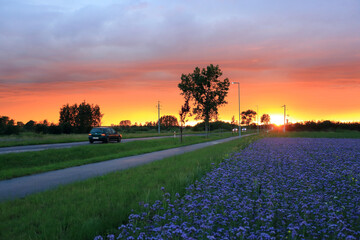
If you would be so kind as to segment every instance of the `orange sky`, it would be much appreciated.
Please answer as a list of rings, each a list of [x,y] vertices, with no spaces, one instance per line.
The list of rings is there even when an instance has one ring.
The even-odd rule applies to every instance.
[[[135,77],[130,83],[115,79],[108,81],[101,80],[88,83],[78,83],[74,82],[53,84],[36,84],[36,88],[24,85],[22,91],[13,96],[10,91],[4,95],[8,94],[6,106],[1,107],[2,114],[7,115],[19,121],[25,122],[31,119],[39,121],[46,119],[51,122],[58,122],[60,106],[67,103],[79,103],[84,100],[89,103],[98,104],[104,114],[103,125],[117,124],[122,120],[129,120],[140,123],[157,120],[157,101],[161,102],[161,115],[169,114],[178,117],[178,112],[183,100],[177,85],[180,81],[181,73],[190,73],[193,68],[190,63],[183,69],[174,69],[170,66],[184,65],[185,64],[161,64],[145,71],[133,69]],[[248,76],[248,80],[241,76],[241,69],[221,67],[224,73],[223,77],[229,77],[230,81],[239,81],[241,85],[241,111],[252,109],[256,110],[256,105],[259,105],[259,114],[282,115],[283,111],[282,105],[286,104],[288,109],[289,121],[314,120],[359,121],[360,117],[359,104],[360,100],[359,87],[348,84],[337,85],[337,81],[330,81],[325,84],[314,80],[300,81],[288,81],[277,76],[274,80],[265,75],[266,81],[261,77],[256,79],[257,75],[264,75],[263,70],[253,70]],[[238,119],[238,98],[236,85],[231,85],[227,99],[228,104],[220,108],[219,120],[229,121],[233,115]],[[140,80],[137,82],[136,78],[142,79],[146,78],[149,84]],[[194,66],[205,67],[199,64]],[[160,68],[164,68],[163,73]]]
[[[209,1],[204,5],[201,1],[190,4],[185,1],[160,1],[149,2],[125,1],[120,4],[111,0],[101,1],[77,1],[73,3],[55,1],[50,4],[46,1],[38,0],[27,2],[18,1],[5,3],[6,8],[0,8],[2,18],[0,46],[0,114],[26,123],[28,120],[58,122],[61,105],[85,102],[99,105],[104,114],[103,125],[118,124],[122,119],[140,123],[157,120],[157,101],[161,102],[161,115],[173,115],[177,117],[183,100],[177,87],[181,74],[191,73],[195,67],[203,68],[210,64],[219,65],[223,72],[222,76],[241,83],[241,111],[259,108],[259,115],[266,113],[273,117],[273,122],[283,114],[282,105],[287,104],[290,122],[309,120],[360,121],[360,30],[360,4],[357,0],[344,3],[323,0],[294,2],[290,1],[232,1],[226,3],[219,1]],[[227,99],[228,104],[220,108],[219,120],[230,121],[232,116],[238,117],[237,85],[231,85]],[[203,12],[195,11],[201,7]]]

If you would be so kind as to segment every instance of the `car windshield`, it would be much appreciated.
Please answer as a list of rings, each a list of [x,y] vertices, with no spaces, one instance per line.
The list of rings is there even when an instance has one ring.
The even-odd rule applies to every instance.
[[[94,133],[101,133],[105,132],[104,129],[98,128],[94,128],[89,132],[93,134]]]

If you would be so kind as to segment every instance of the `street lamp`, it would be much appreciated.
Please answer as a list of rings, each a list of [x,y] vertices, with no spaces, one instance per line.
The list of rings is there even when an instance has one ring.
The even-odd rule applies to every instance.
[[[238,133],[239,131],[239,137],[241,137],[241,132],[240,117],[240,83],[238,82],[232,82],[232,84],[238,84],[238,106],[239,110],[238,108],[239,114],[239,124],[238,129],[239,127]]]

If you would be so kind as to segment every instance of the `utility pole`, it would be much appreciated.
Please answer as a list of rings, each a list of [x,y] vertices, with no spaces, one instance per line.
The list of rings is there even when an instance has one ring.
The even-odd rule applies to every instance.
[[[285,130],[286,120],[286,105],[281,106],[284,107],[284,121],[283,132],[287,131]]]
[[[158,134],[160,134],[160,101],[158,101]]]
[[[240,114],[241,116],[240,111],[240,83],[238,82],[232,82],[232,84],[237,84],[238,86],[238,111],[239,117],[239,121],[238,125],[239,123],[238,129],[239,137],[241,137],[241,123]]]
[[[256,114],[257,118],[257,132],[259,135],[259,119],[258,121],[259,117],[258,105],[256,105],[257,109],[257,116]]]

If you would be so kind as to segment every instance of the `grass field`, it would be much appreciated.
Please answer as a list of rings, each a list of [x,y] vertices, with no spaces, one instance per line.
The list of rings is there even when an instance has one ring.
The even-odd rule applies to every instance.
[[[56,143],[64,143],[75,142],[88,141],[88,134],[58,134],[60,135],[52,134],[43,134],[27,133],[23,133],[18,135],[0,136],[0,147],[22,146],[27,145],[51,144]],[[133,138],[153,137],[160,136],[172,136],[174,132],[163,132],[159,134],[156,132],[139,132],[135,133],[128,133],[122,134],[124,139]],[[203,132],[186,131],[184,134],[198,134]]]
[[[211,163],[218,165],[227,154],[244,148],[262,136],[251,136],[239,139],[199,150],[154,162],[149,164],[76,183],[64,186],[54,190],[32,195],[23,199],[0,203],[0,239],[93,239],[96,235],[114,231],[116,227],[127,221],[132,208],[136,211],[140,210],[139,202],[144,201],[150,203],[161,198],[163,193],[159,188],[164,187],[172,196],[176,193],[183,194],[187,186],[200,178],[214,167]]]
[[[125,143],[96,144],[69,148],[57,149],[51,149],[42,151],[2,154],[0,160],[0,179],[8,179],[16,177],[38,173],[75,166],[128,156],[136,155],[151,152],[172,148],[223,138],[232,136],[231,133],[226,133],[222,134],[212,134],[207,138],[203,136],[192,136],[184,137],[183,143],[180,143],[180,138],[171,138],[151,140],[137,141]]]
[[[358,131],[338,131],[332,132],[318,131],[320,132],[315,131],[311,131],[291,132],[275,132],[275,131],[270,133],[266,136],[271,137],[301,137],[320,138],[360,138],[360,132]]]

